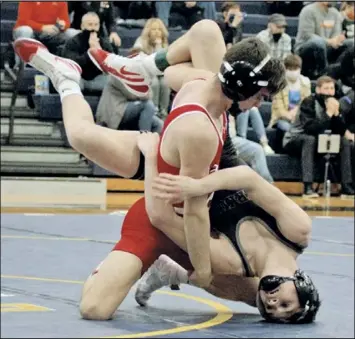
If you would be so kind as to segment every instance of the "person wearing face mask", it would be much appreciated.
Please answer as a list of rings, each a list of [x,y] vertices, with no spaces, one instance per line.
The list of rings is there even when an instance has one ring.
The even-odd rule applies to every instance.
[[[101,48],[113,52],[113,48],[108,37],[105,37],[100,34],[100,20],[98,15],[94,12],[89,12],[82,16],[81,32],[66,42],[62,51],[61,55],[78,63],[82,69],[82,75],[81,88],[90,91],[102,91],[106,83],[106,77],[93,63],[89,57],[87,52],[89,48]]]
[[[322,76],[317,81],[315,94],[304,99],[296,116],[295,120],[292,124],[290,130],[285,134],[284,141],[284,150],[289,154],[293,156],[297,156],[301,155],[302,177],[304,185],[304,197],[309,198],[317,198],[318,194],[314,192],[312,186],[314,178],[314,164],[319,134],[323,134],[327,130],[331,130],[333,134],[337,134],[341,135],[340,163],[341,177],[341,193],[343,197],[354,197],[354,191],[352,187],[353,180],[351,172],[351,155],[354,145],[351,139],[354,136],[349,136],[345,122],[340,110],[339,102],[334,98],[335,92],[335,80],[328,76]]]
[[[311,95],[311,84],[309,79],[301,74],[302,61],[300,57],[294,54],[290,54],[285,58],[284,63],[286,70],[286,78],[287,84],[286,88],[273,97],[272,104],[272,113],[269,125],[269,128],[276,128],[286,133],[290,128],[292,122],[294,122],[297,112],[302,101]]]
[[[274,14],[269,17],[268,28],[258,33],[256,37],[258,38],[270,47],[271,51],[271,55],[275,58],[283,60],[287,55],[291,54],[292,45],[291,44],[291,38],[285,31],[287,24],[285,17],[281,14]]]

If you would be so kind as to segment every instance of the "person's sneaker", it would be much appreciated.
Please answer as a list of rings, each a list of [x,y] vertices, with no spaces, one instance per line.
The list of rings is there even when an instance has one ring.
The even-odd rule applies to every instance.
[[[342,184],[341,191],[341,198],[344,199],[354,199],[354,194],[355,194],[354,190],[350,184]]]
[[[315,198],[319,198],[319,194],[314,191],[312,187],[312,184],[304,184],[304,193],[302,197],[305,198],[311,199]]]
[[[14,42],[13,46],[16,53],[25,63],[27,63],[50,78],[54,86],[58,91],[58,86],[63,80],[68,79],[80,84],[82,68],[75,62],[69,59],[67,59],[51,54],[45,46],[40,42],[36,40],[27,38],[19,38]]]
[[[264,146],[263,144],[263,149],[265,154],[268,155],[270,155],[275,154],[274,150],[267,144],[265,144]]]
[[[145,273],[141,278],[137,287],[135,295],[135,299],[140,306],[146,306],[147,302],[151,296],[153,292],[165,286],[171,286],[172,290],[173,289],[177,290],[180,283],[186,283],[188,278],[187,275],[187,271],[185,270],[179,265],[174,261],[165,255],[161,255]]]
[[[128,92],[137,97],[145,97],[149,92],[149,86],[153,78],[145,69],[141,61],[143,56],[140,54],[132,58],[120,56],[97,48],[90,48],[88,51],[88,55],[97,68],[104,73],[109,74],[119,80],[124,86]]]

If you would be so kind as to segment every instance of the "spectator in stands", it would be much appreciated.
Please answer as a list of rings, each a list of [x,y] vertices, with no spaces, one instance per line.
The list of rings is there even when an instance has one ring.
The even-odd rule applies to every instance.
[[[257,143],[247,139],[237,136],[236,133],[235,119],[236,119],[235,111],[233,108],[229,110],[229,133],[234,146],[236,148],[239,159],[240,158],[244,161],[252,168],[261,176],[266,180],[271,183],[274,181],[269,171],[267,163],[265,154],[261,145]]]
[[[275,154],[274,150],[270,147],[266,133],[264,123],[259,110],[257,107],[253,107],[253,108],[247,111],[241,113],[237,115],[236,120],[236,125],[237,135],[247,140],[247,135],[249,120],[250,118],[251,125],[256,134],[258,141],[261,145],[266,155],[267,154]]]
[[[341,143],[340,159],[341,177],[341,194],[348,196],[354,196],[354,191],[352,187],[351,162],[351,154],[353,147],[353,135],[346,132],[347,128],[339,109],[339,102],[334,98],[335,92],[335,80],[327,76],[322,76],[317,80],[316,89],[316,94],[308,97],[301,104],[299,112],[289,132],[286,133],[284,139],[284,148],[287,153],[297,156],[301,155],[302,174],[304,186],[304,196],[311,198],[318,197],[318,194],[313,191],[312,184],[314,180],[314,159],[316,154],[318,138],[318,134],[322,134],[327,130],[331,130],[333,134],[338,134],[342,136]]]
[[[59,53],[59,49],[65,42],[65,41],[79,32],[74,29],[70,29],[70,23],[67,2],[54,2],[50,1],[34,2],[30,2],[20,1],[18,9],[18,15],[16,23],[14,27],[13,36],[15,40],[18,38],[34,38],[42,42],[52,53],[57,54]]]
[[[302,75],[301,76],[302,60],[298,55],[290,54],[285,58],[284,62],[286,70],[286,76],[287,86],[272,99],[272,113],[269,125],[270,128],[276,128],[286,133],[290,128],[295,119],[297,112],[302,101],[311,95],[311,86],[310,79]]]
[[[355,28],[354,21],[354,1],[344,1],[342,4],[341,8],[342,24],[342,31],[346,33],[345,34],[346,39],[353,39],[354,37],[354,26]]]
[[[187,2],[180,1],[172,2],[169,19],[169,27],[176,27],[180,26],[182,29],[187,30],[194,24],[204,18],[204,10],[197,1],[185,1]]]
[[[243,13],[241,12],[240,5],[234,2],[223,2],[221,9],[223,17],[223,20],[218,20],[217,22],[222,32],[227,49],[231,47],[233,44],[238,42],[242,40],[243,31],[242,29]]]
[[[347,39],[342,31],[342,23],[343,21],[339,12],[336,8],[333,8],[331,2],[315,2],[304,7],[301,12],[299,18],[298,30],[295,47],[295,52],[300,55],[303,61],[303,67],[302,74],[306,75],[312,79],[316,78],[320,75],[325,73],[328,63],[336,62],[347,49],[354,48],[354,43],[351,39]]]
[[[283,59],[290,54],[292,49],[291,38],[285,31],[287,24],[285,17],[281,14],[274,14],[269,17],[267,29],[262,31],[257,34],[257,38],[258,38],[270,47],[271,51],[271,56],[276,58]]]
[[[126,90],[119,81],[112,76],[108,76],[108,79],[103,91],[97,108],[96,117],[97,123],[108,128],[122,130],[138,130],[155,132],[160,133],[163,126],[163,121],[156,116],[157,109],[148,96],[144,99],[135,97]]]
[[[108,36],[110,41],[116,48],[115,52],[118,52],[117,48],[121,46],[121,40],[116,30],[115,11],[110,1],[71,1],[69,4],[69,13],[73,13],[73,18],[71,26],[76,29],[80,29],[82,22],[82,18],[86,13],[91,12],[96,12],[100,19],[100,37]]]
[[[303,6],[304,1],[298,1],[293,0],[289,1],[266,1],[267,5],[268,14],[280,13],[286,16],[289,16],[293,17],[298,16]]]
[[[137,39],[133,47],[142,51],[146,54],[149,55],[161,49],[168,47],[168,32],[163,22],[158,18],[152,18],[148,19],[143,29],[141,35]],[[158,109],[158,115],[163,119],[167,116],[168,112],[168,108],[170,99],[170,91],[169,87],[165,84],[164,80],[164,76],[156,76],[151,84],[152,94],[152,98],[153,102]]]
[[[156,16],[155,3],[154,1],[129,1],[129,4],[127,14],[127,19],[138,20],[144,19],[145,20]]]
[[[156,1],[155,4],[156,14],[164,23],[166,27],[169,27],[169,22],[170,13],[172,4],[172,1]],[[203,18],[208,19],[215,21],[217,20],[217,15],[215,1],[199,1],[198,3],[199,7],[203,10]],[[175,25],[175,23],[172,23],[172,25]],[[173,26],[170,25],[170,27],[175,27]]]
[[[78,63],[82,69],[82,81],[81,85],[83,89],[91,91],[102,91],[106,83],[106,75],[102,74],[98,68],[92,62],[87,52],[89,48],[101,48],[112,53],[113,49],[111,44],[109,38],[101,35],[100,26],[100,19],[96,12],[88,12],[82,16],[81,32],[67,41],[62,51],[62,56],[66,58],[71,59]]]

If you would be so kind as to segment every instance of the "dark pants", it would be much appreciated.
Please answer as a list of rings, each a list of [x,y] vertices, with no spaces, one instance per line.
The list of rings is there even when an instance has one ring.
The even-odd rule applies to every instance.
[[[302,176],[302,181],[305,183],[313,183],[314,179],[314,162],[316,154],[318,139],[312,135],[301,134],[293,137],[284,147],[285,152],[293,156],[301,156]],[[354,143],[352,143],[343,137],[341,140],[341,147],[339,156],[340,158],[341,182],[343,184],[348,184],[352,183],[352,176],[351,155],[354,151]]]

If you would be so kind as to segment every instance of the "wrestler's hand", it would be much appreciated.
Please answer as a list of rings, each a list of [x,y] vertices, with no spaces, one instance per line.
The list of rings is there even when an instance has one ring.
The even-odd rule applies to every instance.
[[[184,176],[174,175],[169,174],[165,173],[161,173],[158,177],[155,178],[152,186],[153,190],[153,196],[162,199],[167,200],[172,204],[183,201],[192,197],[204,195],[206,193],[202,191],[202,186],[199,180]]]
[[[200,273],[197,271],[195,271],[190,275],[189,279],[189,283],[192,285],[202,288],[208,288],[210,285],[212,281],[213,277],[211,273],[212,272]]]
[[[157,154],[158,147],[159,141],[159,134],[155,133],[147,132],[146,132],[139,134],[137,137],[137,145],[138,147],[145,157],[154,156],[158,155]]]

